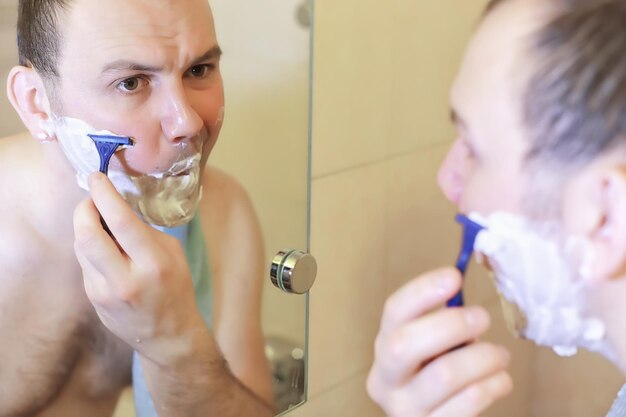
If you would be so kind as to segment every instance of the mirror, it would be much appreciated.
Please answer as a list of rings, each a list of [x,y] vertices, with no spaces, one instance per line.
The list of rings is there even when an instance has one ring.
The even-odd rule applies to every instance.
[[[308,296],[287,294],[273,286],[269,277],[270,265],[275,253],[288,248],[308,251],[308,209],[310,138],[310,91],[312,0],[211,0],[219,41],[223,50],[222,71],[226,94],[226,118],[220,138],[208,162],[229,173],[241,182],[252,198],[264,235],[266,270],[262,317],[267,356],[272,370],[276,402],[279,412],[283,413],[306,400],[307,318]],[[9,70],[17,61],[17,49],[15,44],[16,0],[0,0],[0,76],[5,81]],[[26,130],[3,93],[0,99],[0,138]],[[120,400],[115,417],[129,417],[134,415],[132,401],[128,392]]]
[[[209,162],[236,176],[250,193],[262,225],[265,241],[267,267],[275,254],[286,248],[308,249],[308,222],[309,154],[310,48],[312,13],[312,2],[300,0],[211,0],[219,40],[225,53],[221,64],[226,92],[226,120],[218,143]],[[307,296],[286,294],[274,287],[268,278],[265,282],[263,306],[263,326],[267,344],[266,350],[272,364],[278,409],[282,411],[305,400],[305,385]]]

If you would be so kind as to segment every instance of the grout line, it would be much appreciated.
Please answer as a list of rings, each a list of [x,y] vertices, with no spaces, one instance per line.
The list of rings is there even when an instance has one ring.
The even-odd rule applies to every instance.
[[[409,150],[391,154],[383,158],[355,164],[349,167],[339,169],[310,177],[313,181],[330,177],[351,171],[368,167],[398,159],[422,151],[430,151],[442,146],[449,146],[448,142],[431,144],[421,147],[417,147]]]
[[[369,367],[368,369],[356,371],[352,374],[347,376],[334,384],[324,389],[317,393],[316,397],[308,397],[306,401],[314,401],[321,398],[345,383],[355,379],[362,374],[367,374]],[[365,386],[363,388],[365,391]]]

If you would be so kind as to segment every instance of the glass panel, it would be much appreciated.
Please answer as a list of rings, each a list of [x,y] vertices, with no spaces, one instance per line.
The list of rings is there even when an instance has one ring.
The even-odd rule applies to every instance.
[[[269,279],[270,262],[278,251],[289,248],[308,251],[308,205],[310,142],[310,48],[312,13],[312,1],[294,0],[212,0],[219,41],[224,52],[222,70],[226,93],[226,118],[223,130],[209,163],[224,170],[238,179],[250,193],[263,229],[267,263],[263,305],[263,323],[267,353],[272,365],[277,405],[281,413],[306,400],[307,296],[286,294],[273,286]],[[10,69],[17,62],[17,49],[15,44],[16,0],[0,0],[0,78],[5,81]],[[3,94],[0,98],[0,137],[24,131],[24,127]],[[131,405],[119,407],[116,416],[133,416]]]
[[[268,265],[277,251],[288,248],[308,250],[309,128],[311,3],[301,0],[211,0],[220,44],[224,52],[222,68],[226,93],[226,119],[219,141],[209,162],[237,177],[250,193],[263,228]],[[305,385],[307,296],[289,295],[277,289],[267,279],[264,291],[263,324],[267,345],[267,352],[272,364],[276,397],[278,408],[282,411],[305,400]]]

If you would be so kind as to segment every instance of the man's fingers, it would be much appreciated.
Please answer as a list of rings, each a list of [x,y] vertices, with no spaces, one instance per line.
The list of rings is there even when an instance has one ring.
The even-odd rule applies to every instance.
[[[105,232],[100,223],[100,217],[97,209],[91,199],[86,199],[77,206],[74,213],[75,250],[81,263],[84,268],[92,268],[105,277],[118,277],[126,271],[125,264],[125,255],[121,253],[119,249],[111,237]]]
[[[381,332],[396,328],[402,324],[418,317],[440,306],[458,292],[461,287],[462,279],[460,274],[456,269],[450,268],[444,268],[427,273],[410,282],[394,293],[386,302],[381,325]]]
[[[509,374],[505,371],[501,371],[483,380],[464,389],[434,411],[430,416],[433,417],[459,417],[463,416],[472,417],[477,416],[488,408],[498,399],[510,393],[513,387],[513,383]]]
[[[423,368],[420,373],[408,386],[407,394],[413,396],[415,392],[426,392],[430,393],[421,397],[420,409],[433,410],[445,403],[453,395],[464,390],[473,385],[507,369],[510,361],[510,355],[504,348],[488,343],[476,343],[454,350],[436,359]]]
[[[445,352],[449,351],[455,347],[475,339],[489,328],[490,321],[489,316],[482,307],[468,307],[466,308],[455,308],[438,310],[398,328],[394,331],[380,334],[376,342],[376,358],[386,381],[393,383],[403,383],[408,379],[427,362]]]
[[[114,237],[127,255],[135,262],[142,263],[144,258],[151,259],[154,252],[152,245],[152,241],[149,236],[152,230],[135,214],[110,181],[104,174],[99,173],[95,173],[89,176],[89,186],[94,204],[106,223]]]

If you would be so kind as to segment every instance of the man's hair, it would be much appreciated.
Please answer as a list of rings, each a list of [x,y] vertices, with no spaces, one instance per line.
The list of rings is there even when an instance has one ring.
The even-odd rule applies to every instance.
[[[533,55],[538,58],[538,65],[527,87],[525,102],[525,121],[530,133],[529,160],[558,162],[561,166],[576,167],[585,164],[607,151],[626,144],[626,0],[587,0],[568,6],[536,34],[531,45]]]
[[[20,65],[31,66],[39,72],[45,80],[49,80],[58,77],[58,64],[62,40],[59,28],[59,16],[61,11],[67,7],[70,0],[19,0],[18,12],[17,37],[19,60]]]
[[[530,46],[531,61],[538,60],[525,91],[524,108],[524,120],[530,134],[530,144],[527,158],[529,162],[556,163],[555,168],[575,168],[585,164],[607,151],[626,144],[626,0],[547,0],[556,5],[556,14],[533,35]],[[490,12],[508,0],[490,0],[486,13]]]

